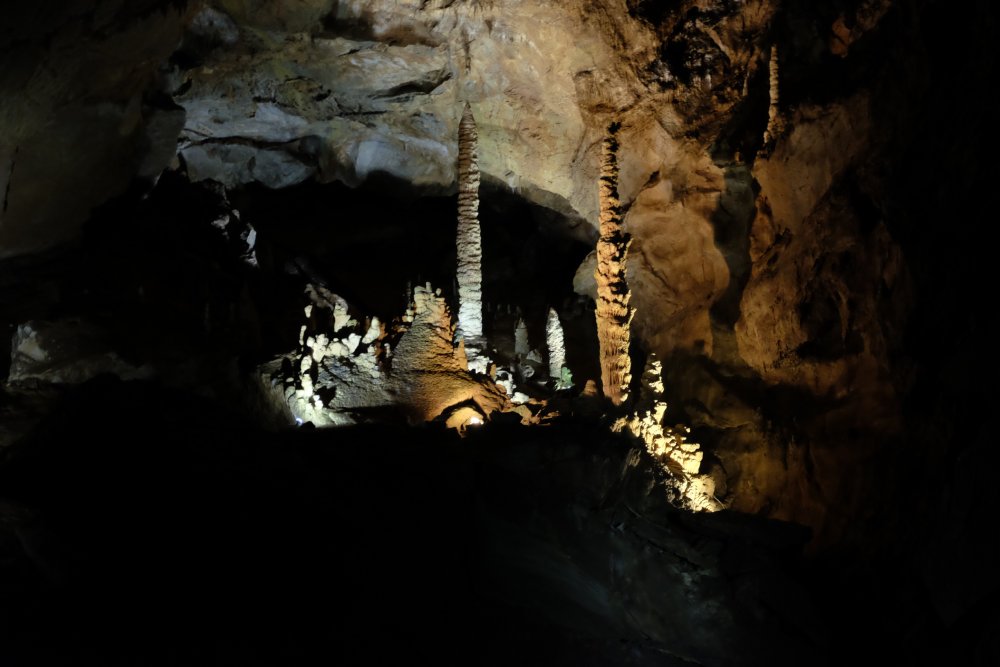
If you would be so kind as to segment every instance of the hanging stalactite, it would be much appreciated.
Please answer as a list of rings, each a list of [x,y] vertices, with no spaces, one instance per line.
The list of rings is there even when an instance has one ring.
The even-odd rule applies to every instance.
[[[622,211],[618,190],[617,133],[621,125],[616,122],[610,124],[603,146],[599,196],[600,200],[600,235],[597,245],[597,266],[595,272],[597,291],[596,317],[599,346],[603,393],[614,405],[619,405],[628,399],[629,386],[631,382],[630,339],[630,325],[634,312],[630,305],[631,296],[625,276],[626,259],[630,238],[622,230]]]

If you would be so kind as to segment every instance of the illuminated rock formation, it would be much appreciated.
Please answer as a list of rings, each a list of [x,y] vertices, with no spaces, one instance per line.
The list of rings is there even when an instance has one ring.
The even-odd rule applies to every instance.
[[[562,390],[571,388],[573,383],[571,373],[566,364],[566,355],[563,329],[556,311],[550,307],[546,325],[546,343],[548,363],[549,377],[554,383],[556,390]]]
[[[294,339],[298,282],[289,282],[285,262],[306,254],[337,268],[326,277],[346,294],[383,283],[397,296],[407,277],[390,276],[397,263],[377,251],[358,253],[363,270],[344,268],[309,238],[285,199],[266,224],[244,207],[261,238],[225,233],[261,262],[251,285],[185,224],[168,234],[197,261],[171,256],[170,243],[136,247],[143,227],[119,224],[96,236],[110,211],[96,207],[139,177],[156,178],[141,162],[170,169],[152,193],[162,216],[180,221],[185,210],[164,200],[212,181],[249,193],[260,183],[285,196],[358,185],[357,198],[393,198],[401,190],[423,202],[455,190],[457,166],[479,166],[484,187],[507,190],[561,236],[593,244],[600,210],[627,207],[628,286],[608,289],[623,272],[624,249],[608,244],[585,265],[578,288],[598,301],[605,390],[626,398],[628,337],[671,362],[670,389],[702,442],[728,508],[809,525],[822,545],[877,525],[869,511],[916,484],[892,462],[901,441],[919,469],[940,470],[940,443],[959,449],[975,430],[981,400],[967,396],[992,335],[975,295],[986,282],[970,267],[989,267],[989,243],[969,243],[993,181],[989,106],[974,98],[988,79],[993,48],[978,29],[993,23],[985,2],[953,12],[933,3],[874,0],[792,3],[765,0],[658,3],[647,0],[547,3],[228,0],[206,4],[143,0],[133,12],[131,3],[73,0],[65,12],[37,12],[29,2],[0,23],[0,49],[10,56],[0,90],[0,257],[48,247],[72,237],[93,209],[86,251],[105,249],[86,261],[109,266],[107,282],[60,279],[10,263],[0,273],[7,331],[17,336],[11,381],[31,370],[48,333],[17,328],[25,323],[60,322],[99,303],[128,364],[165,368],[190,385],[275,353],[273,329]],[[386,332],[315,305],[334,321],[305,326],[285,369],[309,410],[332,415],[397,405],[394,348],[406,331]],[[620,119],[616,200],[594,197],[602,139],[609,118]],[[338,202],[321,213],[321,224],[342,247],[353,246],[345,232],[373,222]],[[460,101],[476,103],[478,150],[459,161]],[[193,343],[167,360],[149,359],[148,345],[175,346],[182,321]],[[204,335],[200,327],[226,313],[239,318],[238,335]],[[406,410],[414,421],[434,411],[438,401],[407,397]],[[465,378],[478,342],[461,318]],[[539,369],[524,338],[516,380]],[[400,227],[429,233],[437,221],[415,215],[381,234]],[[916,396],[935,397],[941,373],[961,381],[913,411]],[[694,469],[694,454],[669,442],[652,450],[692,455],[675,466]],[[665,428],[651,403],[644,438]],[[925,427],[934,412],[949,417],[941,433]],[[82,271],[70,247],[67,256],[58,271]],[[199,291],[223,276],[210,305]],[[110,207],[129,217],[133,193]],[[454,339],[441,352],[450,368],[458,352]],[[566,318],[567,342],[584,341]],[[217,211],[182,219],[210,224]],[[454,204],[438,218],[451,230]],[[941,234],[940,219],[958,228]],[[211,391],[232,396],[239,387]]]
[[[485,416],[510,407],[506,391],[487,377],[470,374],[464,344],[455,344],[455,331],[450,311],[440,292],[428,284],[414,288],[412,301],[397,331],[398,339],[390,349],[384,329],[375,317],[365,328],[350,313],[347,302],[324,289],[310,286],[308,293],[312,302],[303,309],[307,323],[300,328],[301,350],[291,357],[293,374],[284,374],[284,357],[271,362],[261,369],[265,386],[280,394],[279,401],[287,405],[287,419],[323,426],[345,425],[364,420],[364,413],[373,409],[390,408],[400,410],[413,423],[431,420],[460,404],[474,406],[477,413]]]
[[[762,139],[765,147],[774,141],[781,128],[781,123],[779,107],[779,99],[780,85],[778,51],[777,45],[772,45],[770,52],[769,65],[769,97],[768,122]]]
[[[549,373],[550,378],[557,379],[560,377],[563,367],[565,367],[565,354],[564,333],[558,315],[553,308],[549,308],[546,326],[546,342]]]
[[[477,345],[482,336],[482,250],[480,225],[478,217],[480,176],[477,155],[478,134],[471,107],[466,103],[459,128],[458,182],[458,218],[456,244],[457,248],[458,318],[458,332],[466,341],[467,348]]]
[[[595,274],[597,289],[596,321],[598,334],[603,394],[616,406],[627,400],[631,380],[630,341],[630,325],[634,312],[630,305],[631,296],[625,277],[625,264],[630,240],[622,228],[622,212],[618,189],[619,170],[617,156],[619,145],[616,135],[620,127],[618,123],[611,123],[603,145],[600,185],[600,235],[597,245],[597,263]]]
[[[626,430],[644,442],[648,453],[661,464],[670,477],[667,486],[671,490],[672,501],[675,505],[697,511],[716,511],[723,508],[715,496],[715,483],[711,476],[700,474],[703,455],[700,445],[687,439],[691,428],[684,426],[669,427],[662,423],[668,406],[662,399],[664,387],[662,379],[662,365],[653,353],[649,355],[642,379],[642,388],[639,404],[630,416],[616,421],[614,430]]]

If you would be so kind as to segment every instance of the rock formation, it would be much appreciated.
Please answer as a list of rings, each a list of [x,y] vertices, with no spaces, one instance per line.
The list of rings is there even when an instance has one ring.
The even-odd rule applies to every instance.
[[[527,330],[523,318],[518,318],[514,333],[514,350],[515,356],[519,358],[526,357],[530,351],[530,347]]]
[[[413,289],[411,305],[394,335],[392,346],[376,317],[364,328],[350,314],[348,304],[340,297],[321,287],[310,286],[307,292],[311,302],[304,309],[306,321],[299,333],[300,351],[293,355],[280,357],[264,365],[261,370],[262,385],[276,412],[297,423],[310,422],[317,426],[339,426],[366,421],[366,415],[376,410],[398,410],[414,423],[430,421],[457,405],[470,405],[482,418],[509,407],[507,392],[487,378],[469,375],[464,345],[454,343],[455,332],[449,308],[440,294],[428,284]],[[293,373],[286,373],[288,359]]]
[[[765,147],[770,145],[775,139],[780,131],[780,111],[779,107],[780,81],[778,53],[778,46],[773,44],[770,51],[769,66],[769,102],[767,126],[764,133],[763,140]]]
[[[456,240],[457,253],[458,313],[457,333],[465,339],[467,347],[478,345],[483,334],[482,319],[482,249],[480,225],[478,217],[480,177],[477,154],[478,134],[470,105],[466,103],[459,128],[458,173],[458,220]]]
[[[630,239],[622,230],[622,209],[618,189],[619,168],[617,155],[619,148],[617,136],[620,126],[617,122],[608,126],[608,134],[603,143],[602,163],[600,182],[600,235],[597,245],[597,262],[595,272],[597,300],[596,314],[603,394],[616,406],[628,399],[631,377],[630,344],[630,325],[634,312],[630,305],[631,295],[625,276],[625,266]]]
[[[564,336],[558,315],[553,308],[549,308],[546,324],[546,347],[548,366],[550,378],[558,378],[562,369],[565,365],[565,351]]]
[[[666,484],[671,500],[675,505],[695,511],[718,511],[723,505],[715,496],[715,482],[708,474],[701,474],[703,455],[700,444],[687,440],[691,428],[684,426],[669,427],[663,424],[668,405],[663,399],[662,365],[654,354],[649,354],[641,381],[640,398],[634,412],[629,416],[616,421],[613,431],[627,431],[644,443],[647,451],[667,472],[669,479]]]
[[[968,391],[992,376],[991,244],[982,239],[997,173],[994,108],[982,99],[995,75],[996,7],[988,1],[961,5],[917,0],[719,0],[413,1],[363,0],[70,0],[60,3],[10,3],[0,29],[0,328],[12,343],[12,358],[0,360],[0,448],[28,448],[51,441],[54,406],[129,377],[125,398],[152,385],[213,401],[214,442],[244,446],[222,414],[280,429],[292,419],[469,423],[522,389],[526,410],[585,421],[577,431],[590,437],[607,407],[586,380],[584,394],[549,395],[539,381],[545,357],[521,342],[512,317],[496,328],[510,372],[496,373],[503,390],[472,373],[475,331],[451,337],[459,301],[423,287],[404,327],[393,320],[414,294],[405,282],[451,286],[458,174],[463,102],[475,108],[486,251],[482,286],[501,285],[526,266],[547,268],[537,290],[497,296],[521,310],[539,341],[549,307],[559,309],[568,356],[582,380],[603,376],[597,358],[626,360],[628,347],[660,358],[671,382],[651,403],[635,395],[623,402],[648,475],[709,475],[725,508],[710,521],[788,521],[807,526],[829,572],[815,572],[832,589],[858,587],[828,609],[835,665],[868,653],[862,639],[896,637],[875,660],[888,664],[920,662],[926,640],[955,662],[972,663],[993,649],[987,594],[994,589],[994,552],[980,539],[993,511],[991,391]],[[610,537],[582,568],[608,563],[599,576],[559,568],[573,590],[655,592],[660,582],[634,553],[624,560],[612,550],[625,538],[656,552],[664,526],[684,524],[687,514],[638,518],[628,505],[594,519]],[[65,590],[17,583],[18,573],[48,570],[19,546],[32,527],[0,525],[0,619],[27,618],[32,591]],[[595,196],[607,126],[617,120],[617,201]],[[611,209],[632,246],[585,259]],[[623,626],[675,645],[676,635],[604,613],[598,625],[612,644]],[[771,589],[734,578],[720,584],[739,592],[716,618],[748,618],[738,601]],[[591,310],[570,315],[569,278],[575,265],[574,290],[597,302],[603,336],[596,342]],[[624,401],[627,369],[609,362],[603,388]],[[305,284],[325,285],[352,305],[302,299]],[[606,499],[566,482],[575,507],[607,508]],[[94,420],[119,429],[115,405],[92,406]],[[500,442],[517,442],[501,423],[482,428]],[[670,654],[709,664],[714,656],[685,648]],[[274,358],[262,393],[252,370]],[[147,443],[109,455],[111,470]],[[170,462],[198,459],[164,444]],[[12,467],[0,485],[3,496],[20,477]],[[909,597],[867,595],[874,585]],[[508,246],[490,253],[494,228]],[[607,290],[618,275],[628,289]],[[390,201],[394,215],[373,214]]]

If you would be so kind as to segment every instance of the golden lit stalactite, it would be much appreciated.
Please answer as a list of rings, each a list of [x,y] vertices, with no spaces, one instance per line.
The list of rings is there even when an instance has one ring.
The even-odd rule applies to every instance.
[[[629,386],[631,382],[630,341],[630,324],[635,311],[629,306],[631,296],[625,276],[625,265],[630,239],[622,230],[622,209],[618,192],[617,133],[621,124],[614,122],[609,125],[603,145],[599,195],[600,199],[600,235],[597,245],[597,264],[595,275],[597,290],[596,315],[603,393],[614,405],[619,405],[628,399]]]
[[[478,133],[471,108],[466,102],[459,129],[458,173],[457,277],[458,289],[458,332],[465,340],[467,348],[475,347],[482,336],[482,280],[481,265],[482,253],[480,224],[478,219],[480,175],[477,156]]]

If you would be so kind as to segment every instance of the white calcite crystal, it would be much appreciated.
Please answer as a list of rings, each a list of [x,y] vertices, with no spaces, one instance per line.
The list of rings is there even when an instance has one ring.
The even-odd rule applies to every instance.
[[[496,377],[495,381],[497,385],[503,389],[508,396],[513,396],[515,392],[515,388],[514,375],[512,371],[506,368],[498,368],[496,372]]]
[[[379,339],[383,334],[382,325],[377,317],[373,317],[369,327],[363,338],[361,339],[361,343],[365,345],[369,345]]]
[[[565,352],[564,333],[558,315],[554,309],[550,308],[548,314],[546,326],[546,344],[548,356],[548,366],[550,379],[559,381],[564,376],[565,360]]]
[[[335,303],[333,315],[334,319],[333,326],[333,332],[338,333],[346,328],[356,326],[357,324],[356,320],[352,319],[348,311],[347,304],[343,300],[339,300]]]

